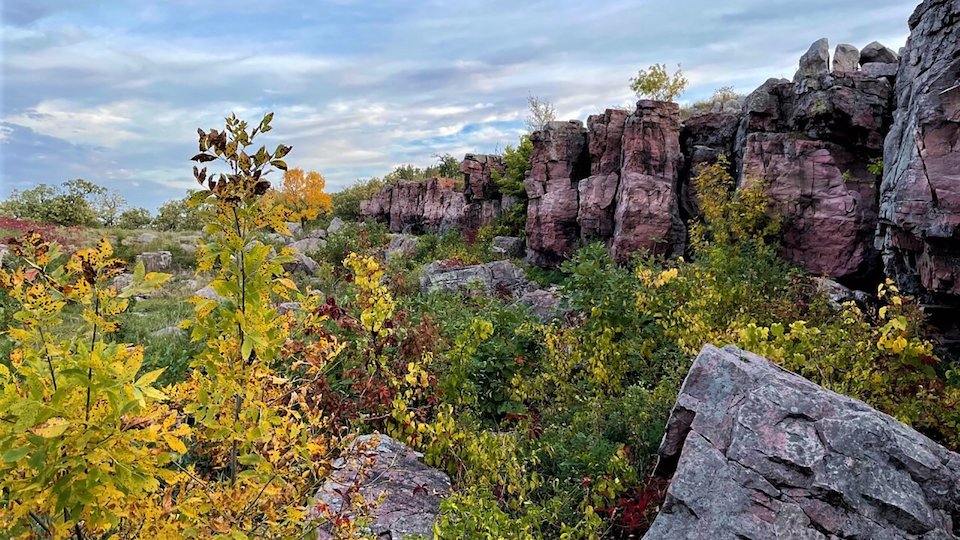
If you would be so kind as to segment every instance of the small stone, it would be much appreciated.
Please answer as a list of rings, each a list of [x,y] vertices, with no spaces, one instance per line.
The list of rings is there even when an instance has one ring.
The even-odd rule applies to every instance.
[[[136,242],[142,244],[146,244],[154,241],[158,239],[158,235],[154,233],[149,232],[145,232],[136,237]]]
[[[390,242],[385,252],[385,260],[390,261],[399,258],[410,258],[416,255],[419,242],[419,238],[413,235],[399,234],[392,234]]]
[[[491,251],[495,254],[513,258],[518,258],[523,256],[525,251],[525,244],[522,238],[510,236],[495,236],[492,241]]]
[[[303,228],[301,224],[296,222],[287,222],[286,225],[290,232],[292,236],[296,237],[299,235]]]
[[[282,302],[277,307],[277,313],[281,315],[292,312],[299,312],[301,309],[301,304],[298,302]]]
[[[320,265],[314,260],[303,253],[298,252],[293,254],[295,261],[282,265],[287,272],[294,273],[300,272],[309,275],[316,275]]]
[[[289,245],[289,247],[293,248],[302,253],[312,252],[325,247],[326,247],[327,241],[319,238],[309,238],[309,237],[294,242]]]

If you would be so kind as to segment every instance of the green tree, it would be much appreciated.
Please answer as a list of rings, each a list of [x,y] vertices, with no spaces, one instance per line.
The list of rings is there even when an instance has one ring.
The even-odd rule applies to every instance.
[[[672,75],[668,74],[664,64],[653,64],[646,70],[640,70],[636,76],[630,80],[630,88],[636,93],[638,97],[671,102],[683,93],[689,81],[684,76],[680,64]]]
[[[173,200],[167,202],[160,206],[156,217],[153,221],[154,228],[164,231],[183,230],[200,230],[202,227],[202,218],[198,209],[190,206],[188,202],[190,195],[185,198]]]
[[[528,135],[522,135],[516,147],[507,146],[503,155],[503,161],[505,170],[502,175],[493,170],[492,176],[502,193],[517,199],[518,203],[512,207],[504,209],[504,213],[500,219],[500,224],[506,226],[511,235],[520,235],[525,227],[527,208],[527,197],[524,185],[524,180],[531,167],[531,158],[533,150],[533,145]]]
[[[148,227],[152,222],[152,218],[149,211],[142,207],[138,207],[125,210],[121,213],[117,222],[117,226],[122,229],[139,229]]]

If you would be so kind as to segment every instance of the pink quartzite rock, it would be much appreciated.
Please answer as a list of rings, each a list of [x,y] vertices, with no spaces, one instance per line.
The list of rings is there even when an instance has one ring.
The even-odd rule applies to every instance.
[[[460,170],[464,175],[464,193],[468,202],[478,200],[499,199],[500,195],[499,189],[492,177],[493,170],[502,175],[505,168],[499,155],[473,154],[467,154],[461,164]]]
[[[772,213],[783,216],[781,254],[788,260],[802,266],[812,273],[842,278],[867,275],[879,262],[872,243],[876,222],[876,176],[866,171],[866,164],[839,145],[829,142],[808,140],[784,133],[752,133],[747,136],[743,162],[744,186],[760,179],[765,180]]]
[[[681,157],[679,139],[680,126],[678,105],[674,103],[640,100],[636,111],[626,119],[623,138],[623,159],[614,220],[614,235],[610,253],[617,261],[626,262],[633,253],[643,250],[660,255],[682,254],[686,231],[679,214],[678,177]]]
[[[581,238],[585,241],[606,240],[613,236],[614,228],[613,221],[619,177],[624,124],[628,115],[627,110],[607,109],[603,114],[592,115],[587,119],[588,135],[588,148],[590,159],[590,176],[580,181],[578,185],[579,205],[577,221],[580,227]]]
[[[915,11],[910,20],[911,33],[901,59],[895,85],[896,109],[893,126],[885,141],[884,172],[880,198],[880,246],[883,251],[886,273],[908,292],[950,297],[955,301],[960,298],[960,2],[953,0],[925,0]]]
[[[587,176],[589,171],[589,159],[586,142],[587,131],[579,121],[551,122],[542,130],[533,133],[530,138],[533,145],[532,168],[524,183],[529,200],[526,230],[530,259],[533,264],[547,267],[556,266],[574,252],[579,239],[577,182]]]
[[[955,525],[960,523],[960,456],[943,448],[912,429],[854,399],[828,391],[753,354],[731,347],[720,349],[707,344],[696,359],[682,387],[661,445],[657,474],[672,477],[663,507],[644,539],[649,540],[834,539],[945,540],[957,538]]]
[[[458,227],[463,219],[465,208],[464,194],[454,190],[454,183],[451,179],[434,178],[424,182],[401,182],[386,186],[370,200],[362,201],[360,206],[361,217],[387,223],[391,232],[442,232]]]

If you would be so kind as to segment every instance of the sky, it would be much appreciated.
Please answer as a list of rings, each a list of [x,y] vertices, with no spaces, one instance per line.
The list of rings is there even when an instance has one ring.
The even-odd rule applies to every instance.
[[[183,0],[3,0],[0,4],[0,198],[40,183],[56,184],[71,178],[84,178],[118,191],[132,205],[152,209],[194,187],[189,159],[196,151],[197,128],[221,127],[231,111],[255,124],[265,112],[274,111],[273,130],[262,137],[265,145],[292,144],[288,165],[321,172],[334,192],[360,179],[383,175],[399,164],[430,165],[440,153],[498,152],[524,134],[527,96],[536,95],[555,104],[558,119],[582,119],[607,107],[631,104],[629,78],[652,63],[680,64],[690,83],[681,103],[704,98],[723,85],[747,94],[770,77],[791,77],[808,46],[820,37],[861,47],[876,39],[895,50],[906,42],[908,18],[918,2],[898,0],[608,0],[577,1],[471,0],[445,1],[330,0],[198,2]]]

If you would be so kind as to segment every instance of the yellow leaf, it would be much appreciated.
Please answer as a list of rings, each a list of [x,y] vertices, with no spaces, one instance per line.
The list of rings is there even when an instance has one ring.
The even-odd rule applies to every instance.
[[[291,279],[287,278],[280,278],[275,280],[282,285],[292,290],[298,291],[298,287]]]
[[[62,435],[69,426],[70,422],[64,418],[56,417],[48,420],[42,424],[34,428],[33,432],[37,435],[44,438],[50,438]]]
[[[168,434],[164,434],[163,437],[164,440],[169,446],[173,451],[183,454],[187,451],[186,447],[182,441],[178,438],[172,435]]]

